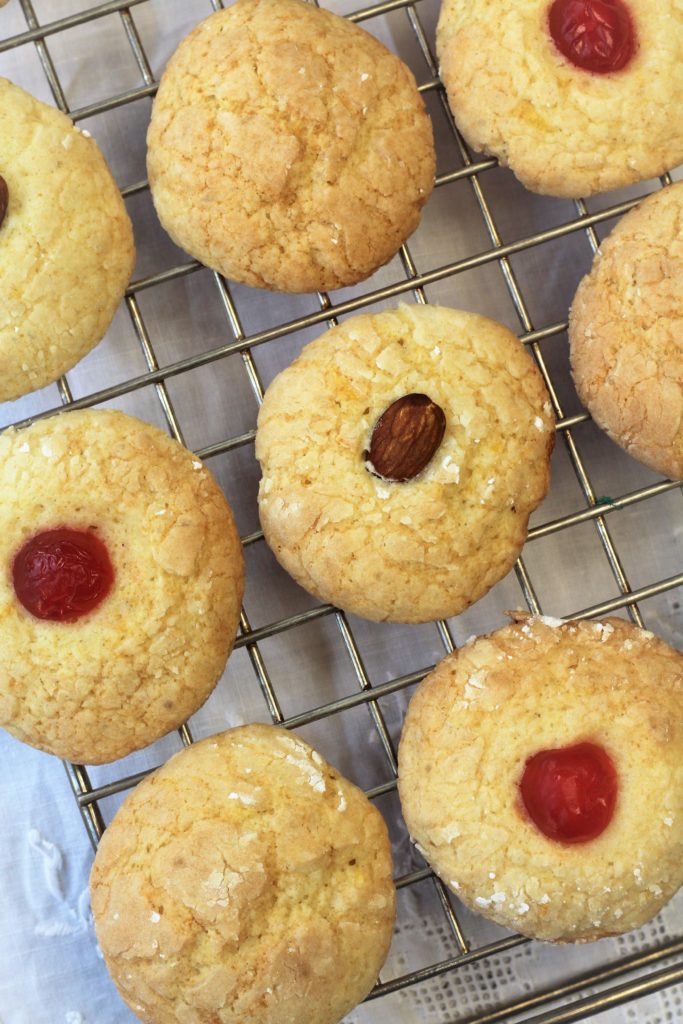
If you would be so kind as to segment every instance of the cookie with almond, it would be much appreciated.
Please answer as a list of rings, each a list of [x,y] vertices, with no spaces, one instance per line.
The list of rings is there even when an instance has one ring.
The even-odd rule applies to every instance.
[[[257,421],[256,454],[262,468],[258,507],[265,536],[279,561],[306,590],[346,610],[373,620],[420,622],[455,615],[482,596],[511,569],[525,541],[529,516],[545,495],[549,481],[549,460],[554,441],[554,420],[547,391],[530,353],[508,329],[486,317],[442,307],[406,305],[348,319],[305,347],[297,359],[269,386]]]

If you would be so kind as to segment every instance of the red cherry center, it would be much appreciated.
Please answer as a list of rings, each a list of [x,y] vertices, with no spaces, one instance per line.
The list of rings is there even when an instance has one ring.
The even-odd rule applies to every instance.
[[[628,9],[623,0],[554,0],[549,11],[549,30],[556,47],[569,61],[582,70],[599,74],[605,74],[621,70],[629,63],[636,49],[636,39],[634,25]]]
[[[110,591],[114,578],[114,572],[106,546],[92,531],[64,528],[58,528],[39,533],[31,538],[16,554],[12,567],[12,579],[17,598],[29,613],[39,619],[63,622],[73,622],[88,614],[102,602]]]
[[[540,751],[527,760],[520,784],[523,803],[532,821],[545,836],[558,842],[569,844],[585,842],[597,838],[611,821],[615,809],[618,787],[617,773],[612,760],[603,748],[590,742],[582,742],[569,747]]]

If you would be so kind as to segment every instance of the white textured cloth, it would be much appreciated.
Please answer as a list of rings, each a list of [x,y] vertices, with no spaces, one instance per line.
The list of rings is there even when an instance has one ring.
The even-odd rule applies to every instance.
[[[97,952],[85,888],[93,853],[62,764],[0,733],[0,1024],[132,1024],[134,1018],[119,999]],[[359,1008],[349,1019],[360,1024],[446,1024],[481,1013],[681,933],[683,901],[680,896],[650,926],[623,938],[572,949],[529,944]],[[343,637],[334,616],[325,616],[261,642],[259,652],[286,717],[359,690]],[[138,292],[138,305],[160,366],[233,341],[213,275],[202,271]],[[562,617],[619,593],[594,525],[587,523],[528,543],[523,558],[544,612]],[[119,13],[49,36],[46,44],[72,109],[143,85]],[[166,388],[187,445],[198,448],[254,429],[257,405],[241,356],[237,355],[169,379]],[[672,576],[683,563],[680,491],[674,491],[606,518],[633,588]],[[436,189],[409,249],[420,274],[490,248],[492,244],[469,182],[462,179]],[[584,232],[512,257],[511,264],[535,328],[565,320],[576,283],[591,263],[591,248]],[[383,981],[454,955],[458,952],[430,880],[400,892],[397,933]],[[391,779],[391,769],[366,706],[302,727],[301,734],[356,783],[370,788]],[[436,627],[379,625],[349,620],[369,679],[375,685],[430,665],[446,653]],[[574,219],[574,204],[529,195],[507,173],[492,169],[479,179],[504,243]],[[268,708],[246,649],[235,651],[214,695],[190,723],[196,739],[245,720],[268,720]],[[146,97],[81,122],[99,141],[122,187],[144,179],[144,138],[151,102]],[[76,398],[145,372],[147,365],[128,312],[122,307],[105,341],[68,376]],[[261,542],[247,547],[246,611],[254,629],[316,605],[288,579]],[[494,261],[427,286],[426,299],[491,315],[521,333],[522,329],[499,266]],[[212,8],[208,0],[144,0],[129,8],[156,78],[180,37]],[[597,497],[614,498],[657,479],[622,453],[590,424],[581,424],[574,434]],[[231,499],[242,535],[258,529],[253,444],[208,461]],[[271,295],[237,287],[230,290],[245,333],[261,332],[319,309],[316,297]],[[138,246],[137,279],[188,261],[158,227],[147,191],[128,198]],[[456,642],[503,624],[505,609],[525,606],[521,587],[513,573],[451,625]],[[557,443],[550,496],[532,521],[537,525],[586,506],[564,444]],[[410,63],[420,83],[431,79],[404,9],[363,23]],[[683,1020],[681,987],[599,1016],[605,1024]],[[0,72],[50,102],[50,91],[33,44],[0,53]],[[253,349],[254,364],[265,385],[321,327],[314,327]],[[678,591],[672,590],[642,604],[645,624],[679,646],[683,639]],[[121,763],[91,771],[94,786],[158,764],[181,745],[175,734]],[[543,342],[543,353],[567,416],[580,411],[567,371],[566,339],[561,335]],[[423,866],[405,834],[394,793],[377,801],[391,824],[398,875]],[[436,127],[440,174],[455,170],[462,162],[435,93],[426,96]],[[153,386],[114,400],[114,405],[164,427],[163,411]],[[56,385],[0,410],[0,426],[60,404]],[[503,938],[505,933],[454,904],[471,947]],[[91,0],[34,0],[41,24],[87,9]],[[395,745],[410,690],[381,699],[379,707]],[[364,286],[332,296],[336,302],[405,279],[398,258]],[[0,40],[27,30],[19,0],[0,11]],[[438,0],[419,0],[415,7],[432,42]],[[330,0],[325,5],[342,14],[358,8],[358,0]],[[100,803],[108,821],[122,798],[118,795]],[[595,211],[616,199],[612,195],[591,201]]]

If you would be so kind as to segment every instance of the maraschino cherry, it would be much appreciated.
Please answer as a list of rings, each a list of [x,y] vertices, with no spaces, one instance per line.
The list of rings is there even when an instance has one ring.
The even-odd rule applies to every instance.
[[[572,746],[540,751],[527,760],[520,784],[523,803],[529,816],[538,829],[549,839],[566,844],[583,843],[597,838],[605,829],[613,818],[618,788],[617,773],[610,757],[602,747],[590,742],[581,742]]]
[[[554,0],[549,11],[549,30],[556,47],[569,61],[582,70],[598,74],[606,74],[619,71],[629,63],[636,49],[636,35],[632,19],[624,0]]]
[[[105,599],[113,584],[114,572],[106,546],[93,531],[61,527],[38,533],[25,543],[14,558],[12,576],[16,596],[25,609],[36,618],[58,622],[73,622],[90,613]]]

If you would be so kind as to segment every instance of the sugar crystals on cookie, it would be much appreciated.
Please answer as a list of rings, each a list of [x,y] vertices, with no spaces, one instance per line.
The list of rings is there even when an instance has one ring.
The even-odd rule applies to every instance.
[[[473,149],[495,155],[530,190],[544,194],[574,198],[614,189],[661,174],[683,161],[683,125],[678,113],[683,95],[683,23],[676,0],[538,0],[518,4],[503,0],[443,0],[437,34],[437,47],[443,80],[456,123]]]
[[[178,47],[161,80],[148,133],[148,170],[153,199],[162,224],[179,246],[208,266],[243,284],[287,292],[304,292],[339,288],[362,281],[393,257],[415,228],[434,184],[435,159],[431,124],[411,71],[368,32],[340,16],[298,0],[240,0],[201,22]]]
[[[97,144],[60,111],[41,102],[8,80],[0,78],[0,353],[0,401],[11,400],[53,382],[85,356],[103,338],[128,285],[135,258],[132,227],[117,186]]]
[[[549,481],[549,460],[554,441],[554,421],[548,395],[532,358],[512,332],[488,318],[442,307],[406,306],[351,318],[305,347],[301,354],[268,388],[258,419],[256,450],[263,474],[259,492],[259,510],[265,537],[280,562],[301,585],[322,599],[369,619],[418,622],[455,615],[484,594],[511,569],[524,543],[529,515],[545,496]]]
[[[588,941],[634,929],[653,917],[683,883],[683,655],[652,634],[620,619],[567,622],[519,614],[516,622],[487,636],[474,638],[440,663],[415,692],[406,717],[399,750],[399,793],[409,832],[435,871],[468,907],[529,937],[553,941]]]
[[[101,839],[91,876],[92,905],[99,946],[120,994],[141,1020],[169,1024],[180,1020],[220,1024],[268,1024],[304,1021],[308,1024],[335,1024],[369,993],[388,952],[396,912],[389,837],[382,817],[366,796],[297,736],[272,726],[251,724],[214,736],[179,753],[130,794]]]
[[[580,397],[598,424],[614,441],[647,466],[676,480],[683,476],[683,354],[680,346],[683,329],[683,183],[677,183],[648,197],[620,221],[601,246],[590,273],[580,282],[570,313],[569,333],[572,373]]]
[[[76,762],[101,763],[117,759],[155,740],[181,724],[203,704],[219,679],[235,638],[243,588],[243,556],[231,511],[214,478],[199,459],[158,429],[117,411],[74,411],[0,434],[0,567],[0,725],[25,742]]]

